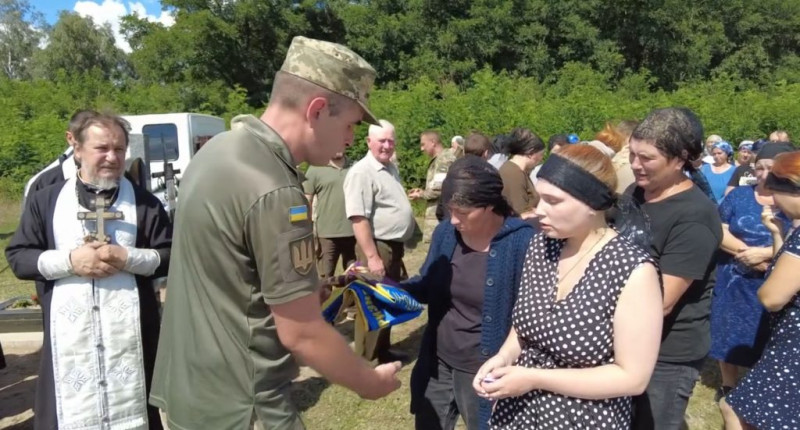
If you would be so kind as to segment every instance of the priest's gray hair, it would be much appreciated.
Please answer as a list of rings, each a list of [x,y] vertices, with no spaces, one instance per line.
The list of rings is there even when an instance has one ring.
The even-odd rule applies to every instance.
[[[95,112],[86,115],[77,127],[73,134],[76,141],[76,145],[81,146],[85,141],[86,137],[85,135],[87,130],[92,126],[101,126],[107,128],[119,127],[119,128],[123,133],[125,141],[125,145],[127,146],[129,142],[129,133],[131,128],[129,123],[121,117],[112,113],[99,113]]]

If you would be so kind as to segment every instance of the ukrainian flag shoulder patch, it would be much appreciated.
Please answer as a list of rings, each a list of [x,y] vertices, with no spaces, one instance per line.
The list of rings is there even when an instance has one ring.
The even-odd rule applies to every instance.
[[[290,207],[289,212],[291,222],[298,222],[308,220],[308,209],[306,205],[296,206]]]

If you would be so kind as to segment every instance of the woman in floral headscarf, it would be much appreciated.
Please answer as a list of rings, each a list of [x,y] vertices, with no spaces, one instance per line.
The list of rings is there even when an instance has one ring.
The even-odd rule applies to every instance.
[[[733,150],[730,144],[724,141],[713,144],[711,154],[713,161],[711,164],[703,164],[700,170],[705,176],[711,187],[715,201],[718,205],[724,197],[726,187],[730,179],[734,172],[735,168],[731,161]]]

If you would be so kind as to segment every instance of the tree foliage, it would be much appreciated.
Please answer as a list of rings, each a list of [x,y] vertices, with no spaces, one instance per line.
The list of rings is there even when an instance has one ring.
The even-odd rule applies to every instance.
[[[49,33],[47,46],[35,53],[33,58],[34,66],[34,77],[52,80],[57,79],[59,75],[78,76],[88,73],[99,72],[104,79],[112,79],[118,81],[126,77],[128,73],[127,58],[123,52],[115,46],[115,40],[110,25],[97,26],[91,18],[84,18],[75,13],[67,12],[62,12],[58,21]]]
[[[26,0],[0,0],[0,61],[3,73],[6,77],[14,79],[30,78],[30,61],[40,42],[46,33],[47,27],[42,14],[35,11]]]

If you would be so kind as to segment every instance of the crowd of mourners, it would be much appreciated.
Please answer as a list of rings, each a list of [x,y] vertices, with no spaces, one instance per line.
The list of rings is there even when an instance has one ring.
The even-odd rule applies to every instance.
[[[681,429],[687,404],[708,356],[718,361],[722,381],[715,396],[727,428],[800,428],[800,355],[799,282],[790,275],[800,268],[799,200],[800,156],[784,131],[774,131],[768,138],[741,141],[736,150],[718,135],[704,136],[700,120],[689,109],[669,108],[653,111],[642,121],[611,122],[589,142],[572,135],[553,135],[546,145],[532,130],[517,128],[492,140],[475,132],[466,138],[465,157],[453,163],[442,187],[442,203],[451,213],[435,231],[427,262],[409,290],[430,306],[428,333],[435,334],[416,367],[429,367],[417,391],[412,377],[412,396],[417,395],[417,428],[438,418],[442,428],[451,428],[458,413],[474,428],[558,428],[600,428]],[[509,221],[518,217],[533,227],[532,240],[506,250],[506,236],[525,235]],[[445,248],[451,266],[428,264],[443,254],[437,245],[458,230],[455,249]],[[489,269],[502,248],[506,271],[502,277]],[[504,291],[515,299],[513,308],[500,306],[495,298]],[[458,379],[470,377],[476,394],[466,393]],[[426,294],[440,290],[447,292],[437,305]],[[496,338],[500,333],[509,333],[503,344]]]
[[[717,135],[706,136],[698,116],[687,108],[657,108],[640,121],[610,122],[588,142],[573,134],[551,136],[547,144],[531,129],[519,128],[492,139],[478,132],[452,139],[449,149],[434,129],[420,133],[420,150],[430,158],[425,188],[406,190],[398,174],[394,125],[373,115],[366,103],[376,72],[359,56],[342,45],[296,37],[274,82],[270,102],[262,116],[241,115],[232,120],[231,130],[214,137],[194,156],[181,181],[175,228],[156,197],[124,176],[128,129],[121,117],[87,110],[73,116],[66,140],[75,150],[26,201],[21,222],[5,253],[16,276],[35,281],[43,309],[45,337],[36,397],[36,428],[303,429],[304,425],[288,391],[301,362],[369,400],[384,397],[401,386],[396,374],[407,357],[392,349],[388,326],[356,339],[356,353],[319,314],[339,259],[345,268],[357,259],[363,271],[393,282],[427,307],[427,320],[409,385],[416,429],[454,429],[460,419],[471,429],[681,429],[692,392],[708,357],[717,360],[722,380],[716,395],[726,428],[800,429],[800,179],[800,155],[784,131],[734,146]],[[420,199],[426,201],[423,241],[430,244],[419,273],[408,273],[402,259],[417,227],[410,201]],[[370,123],[365,157],[352,164],[344,154],[361,119]],[[162,321],[151,281],[169,274]]]

